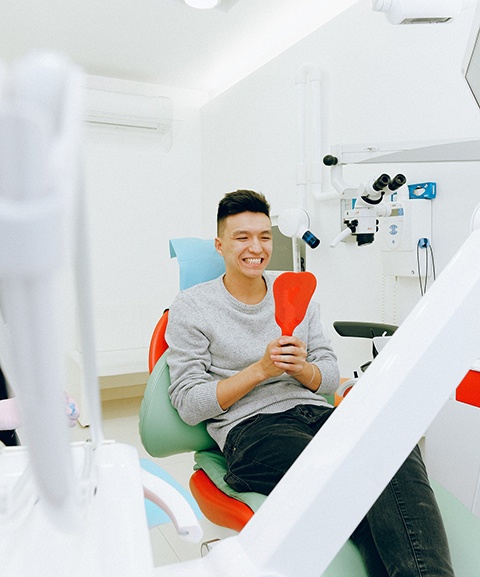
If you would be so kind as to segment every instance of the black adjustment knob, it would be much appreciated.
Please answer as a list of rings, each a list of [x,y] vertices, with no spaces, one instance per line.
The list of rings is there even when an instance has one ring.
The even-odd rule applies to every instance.
[[[332,166],[337,164],[338,162],[338,158],[331,155],[326,155],[323,159],[323,163],[327,166]]]

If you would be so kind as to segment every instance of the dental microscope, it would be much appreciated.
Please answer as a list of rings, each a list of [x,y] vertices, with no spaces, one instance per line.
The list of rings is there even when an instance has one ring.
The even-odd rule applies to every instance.
[[[375,233],[378,232],[379,217],[400,217],[404,215],[403,206],[398,202],[383,202],[386,194],[392,195],[407,182],[404,174],[397,174],[392,178],[387,174],[383,173],[377,178],[365,184],[361,184],[356,191],[356,197],[352,202],[352,208],[345,210],[343,222],[347,227],[329,244],[333,248],[350,236],[354,236],[359,247],[373,243]],[[331,155],[326,155],[323,160],[324,164],[328,166],[334,166],[338,163],[338,159]],[[391,225],[396,227],[399,225]]]

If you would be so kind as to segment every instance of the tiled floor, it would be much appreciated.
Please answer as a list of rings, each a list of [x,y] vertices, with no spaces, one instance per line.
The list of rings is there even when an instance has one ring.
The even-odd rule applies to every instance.
[[[138,416],[140,408],[141,397],[103,402],[103,424],[105,438],[128,444],[137,448],[140,458],[148,458],[161,467],[183,486],[188,489],[188,481],[193,469],[193,454],[182,454],[162,459],[150,457],[146,452],[141,443],[138,431]],[[193,544],[180,539],[177,535],[173,524],[168,523],[150,530],[151,541],[154,560],[156,566],[174,563],[199,557],[201,544]],[[199,520],[204,532],[203,541],[219,538],[223,538],[235,534],[235,532],[216,526],[204,518]],[[77,441],[89,438],[89,429],[77,425],[72,431],[72,440]]]

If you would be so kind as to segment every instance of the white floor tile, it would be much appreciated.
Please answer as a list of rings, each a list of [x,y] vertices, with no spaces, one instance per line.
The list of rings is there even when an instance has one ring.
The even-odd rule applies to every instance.
[[[201,546],[202,542],[209,541],[215,539],[223,539],[236,534],[235,532],[218,526],[203,518],[200,523],[204,532],[201,543],[190,543],[179,538],[173,524],[166,524],[159,527],[159,529],[178,557],[180,561],[185,561],[195,559],[201,557]],[[163,565],[168,563],[159,563]]]
[[[159,528],[154,528],[150,530],[150,535],[152,550],[154,565],[155,567],[179,562],[181,560],[174,549],[169,543]]]

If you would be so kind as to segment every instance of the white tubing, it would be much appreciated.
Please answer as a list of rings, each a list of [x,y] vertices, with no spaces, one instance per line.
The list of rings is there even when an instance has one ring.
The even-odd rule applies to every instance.
[[[306,210],[306,196],[307,174],[306,153],[307,155],[306,134],[306,82],[308,69],[308,65],[303,65],[298,72],[296,76],[297,108],[297,120],[298,124],[297,137],[297,153],[298,157],[296,167],[296,181],[299,207]]]
[[[356,198],[358,195],[358,188],[353,187],[345,182],[343,178],[343,164],[338,164],[331,167],[331,182],[334,187],[338,192],[340,197],[351,198]]]
[[[322,156],[324,149],[324,136],[322,130],[322,105],[321,82],[321,71],[318,66],[314,66],[310,72],[310,81],[311,97],[313,134],[312,143],[312,151],[310,167],[310,178],[312,185],[312,195],[316,201],[322,193],[324,166],[322,160]]]
[[[336,201],[340,200],[341,197],[338,192],[334,191],[330,191],[328,192],[324,192],[320,194],[319,194],[315,197],[318,202],[322,202],[331,201],[335,200]]]
[[[319,66],[310,63],[302,65],[296,76],[297,92],[298,126],[298,161],[296,171],[296,179],[300,208],[307,209],[307,183],[310,183],[313,197],[317,199],[322,193],[323,170],[322,155],[323,143],[321,127],[321,70]],[[307,137],[307,122],[309,121],[307,113],[307,102],[311,103],[312,141],[310,146]]]
[[[77,220],[74,240],[76,299],[78,310],[79,331],[82,350],[82,384],[84,388],[90,419],[90,427],[93,446],[97,448],[104,439],[102,421],[101,401],[98,382],[95,344],[93,332],[94,320],[90,257],[88,230],[86,220],[85,191],[84,187],[83,174],[80,174],[76,211]]]

